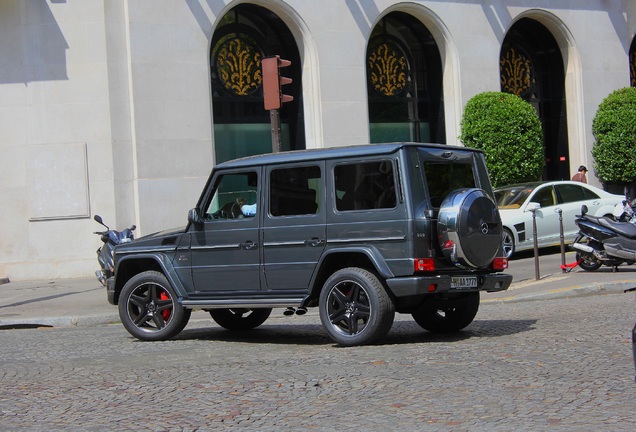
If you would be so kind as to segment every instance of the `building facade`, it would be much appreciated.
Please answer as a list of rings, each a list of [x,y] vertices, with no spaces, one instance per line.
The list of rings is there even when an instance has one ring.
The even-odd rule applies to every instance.
[[[404,140],[457,144],[463,108],[470,97],[485,91],[508,91],[533,103],[543,123],[546,164],[544,179],[569,178],[580,164],[593,166],[591,122],[601,101],[615,89],[635,84],[636,2],[625,0],[516,0],[512,1],[424,0],[250,0],[1,0],[0,5],[0,237],[0,274],[13,280],[90,276],[96,267],[95,251],[100,243],[92,216],[99,213],[112,228],[137,224],[137,236],[183,224],[215,162],[271,150],[269,114],[262,106],[260,59],[277,54],[293,63],[282,71],[294,80],[284,91],[295,98],[280,109],[283,149],[290,150]],[[591,183],[599,183],[590,171]]]

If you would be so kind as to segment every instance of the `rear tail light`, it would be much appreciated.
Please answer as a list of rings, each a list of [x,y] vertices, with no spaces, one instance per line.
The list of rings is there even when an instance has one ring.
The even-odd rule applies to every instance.
[[[429,271],[434,271],[435,269],[435,264],[434,259],[430,258],[418,259],[417,257],[414,261],[414,271],[416,272]]]
[[[496,270],[504,270],[508,268],[508,258],[498,257],[493,260],[492,265],[493,269]]]

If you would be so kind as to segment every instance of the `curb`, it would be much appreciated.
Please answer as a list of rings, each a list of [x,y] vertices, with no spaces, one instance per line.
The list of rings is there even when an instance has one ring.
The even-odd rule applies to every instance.
[[[481,304],[496,303],[507,303],[544,300],[566,298],[572,298],[596,295],[613,294],[622,294],[625,290],[635,286],[636,282],[618,282],[616,283],[598,283],[582,286],[575,286],[555,289],[544,292],[514,295],[507,297],[483,300]]]
[[[83,316],[40,317],[11,319],[0,319],[0,329],[35,327],[89,327],[119,323],[120,319],[118,314],[109,314],[107,315]]]

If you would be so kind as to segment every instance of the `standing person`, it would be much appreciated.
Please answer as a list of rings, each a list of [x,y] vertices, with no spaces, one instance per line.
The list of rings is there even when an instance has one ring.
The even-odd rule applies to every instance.
[[[578,181],[583,183],[587,183],[586,172],[588,171],[586,167],[582,164],[578,169],[577,173],[573,175],[572,180],[573,181]]]

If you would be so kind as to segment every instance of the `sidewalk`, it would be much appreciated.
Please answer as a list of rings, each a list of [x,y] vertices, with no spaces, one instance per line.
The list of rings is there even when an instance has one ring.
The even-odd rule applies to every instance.
[[[82,278],[45,281],[23,281],[0,284],[0,329],[4,328],[50,326],[58,327],[69,326],[91,326],[119,322],[118,307],[109,304],[106,297],[106,289],[94,278]],[[619,272],[612,272],[610,268],[604,267],[595,272],[586,272],[577,267],[570,273],[554,273],[542,276],[540,280],[530,279],[515,280],[507,291],[496,293],[484,293],[481,298],[482,304],[540,300],[615,293],[622,294],[625,289],[636,287],[636,266],[621,266]],[[632,300],[633,294],[624,294]]]

